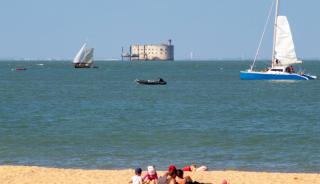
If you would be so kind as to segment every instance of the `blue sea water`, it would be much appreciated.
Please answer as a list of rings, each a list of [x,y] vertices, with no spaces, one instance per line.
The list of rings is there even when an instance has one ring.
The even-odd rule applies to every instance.
[[[116,169],[142,167],[153,164],[159,169],[165,169],[169,165],[174,164],[180,167],[193,163],[208,166],[210,170],[234,169],[239,170],[294,172],[320,172],[320,80],[289,82],[254,81],[240,81],[239,71],[248,68],[250,61],[208,61],[162,62],[97,62],[99,69],[74,69],[69,61],[46,62],[36,61],[2,61],[0,67],[0,165],[31,165],[66,168],[103,169]],[[134,84],[135,79],[154,79],[160,76],[169,83],[164,86],[145,86]],[[307,71],[315,75],[320,75],[320,61],[306,61],[304,67]],[[10,70],[18,67],[26,67],[27,71]]]

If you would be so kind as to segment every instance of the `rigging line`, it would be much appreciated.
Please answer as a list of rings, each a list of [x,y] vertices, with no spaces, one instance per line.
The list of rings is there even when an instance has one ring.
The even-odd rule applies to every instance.
[[[253,63],[250,68],[250,70],[254,70],[253,69],[254,66],[260,51],[261,46],[263,41],[266,30],[269,23],[272,12],[274,5],[274,4],[276,1],[277,0],[273,0],[273,1],[270,8],[268,15],[268,17],[264,26],[263,32],[261,37],[259,43],[255,56]]]

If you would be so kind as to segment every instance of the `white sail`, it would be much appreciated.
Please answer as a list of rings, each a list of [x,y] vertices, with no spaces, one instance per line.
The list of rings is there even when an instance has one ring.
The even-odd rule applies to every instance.
[[[75,57],[73,61],[73,63],[81,63],[84,58],[85,54],[85,51],[86,43],[84,44],[83,45],[78,52]]]
[[[93,55],[94,49],[92,48],[86,48],[85,51],[84,57],[82,58],[84,58],[82,62],[80,63],[84,63],[91,64],[93,61]]]
[[[295,51],[294,44],[292,37],[290,26],[286,16],[278,16],[277,18],[276,33],[275,54],[275,58],[280,62],[277,62],[277,66],[288,66],[292,64],[303,63],[297,59]]]

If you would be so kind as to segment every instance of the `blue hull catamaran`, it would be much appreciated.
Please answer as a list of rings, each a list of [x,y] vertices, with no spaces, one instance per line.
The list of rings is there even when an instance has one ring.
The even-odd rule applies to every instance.
[[[293,67],[294,64],[302,64],[302,61],[298,59],[296,55],[290,27],[286,16],[278,16],[279,0],[274,0],[272,4],[266,24],[255,56],[253,63],[249,69],[245,71],[240,71],[240,79],[245,80],[313,80],[318,77],[302,72],[296,72]],[[268,23],[270,19],[272,10],[275,5],[275,20],[274,29],[273,48],[272,61],[271,66],[261,71],[254,70],[254,66],[257,59],[262,42]]]

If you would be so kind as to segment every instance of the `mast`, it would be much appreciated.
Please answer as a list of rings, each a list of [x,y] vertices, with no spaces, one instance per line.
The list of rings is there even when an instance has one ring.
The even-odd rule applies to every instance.
[[[276,4],[275,15],[274,32],[273,39],[273,44],[272,59],[272,66],[273,68],[276,57],[275,59],[275,47],[277,39],[276,37],[277,31],[277,27],[278,21],[277,23],[279,11],[279,0],[276,0]]]
[[[274,5],[274,4],[276,0],[273,0],[271,5],[270,8],[268,15],[268,17],[265,24],[262,35],[260,39],[258,47],[252,64],[250,67],[251,72],[252,71],[258,57],[260,50],[264,37],[265,33],[266,33],[267,27],[269,23],[271,16]]]

